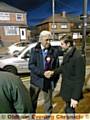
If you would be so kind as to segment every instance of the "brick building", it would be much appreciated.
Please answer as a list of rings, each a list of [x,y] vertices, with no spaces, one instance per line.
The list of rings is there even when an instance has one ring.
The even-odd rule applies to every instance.
[[[0,3],[0,34],[1,38],[4,43],[5,44],[10,45],[12,43],[22,40],[27,40],[27,25],[26,12],[23,11],[13,7],[5,3],[1,2]]]
[[[55,15],[54,19],[55,18],[54,22],[55,20],[54,28],[55,38],[57,39],[61,37],[62,35],[67,34],[72,34],[74,39],[76,39],[76,41],[79,40],[77,41],[81,40],[82,36],[83,27],[82,22],[82,20],[80,20],[80,16],[68,15],[64,12],[60,13],[62,14],[55,14]],[[52,20],[53,22],[53,17],[51,16],[36,26],[32,31],[32,34],[31,32],[32,37],[36,36],[36,38],[37,38],[39,34],[42,30],[46,30],[45,29],[50,31],[53,32],[53,24]],[[87,34],[89,34],[90,36],[90,14],[87,19]]]
[[[55,14],[55,18],[54,16],[55,20],[55,23],[53,27],[53,23],[52,20],[53,22],[53,17],[51,16],[45,20],[41,23],[36,26],[33,30],[32,33],[32,38],[34,36],[38,36],[41,31],[44,30],[48,30],[52,32],[53,32],[54,29],[55,37],[56,39],[60,38],[62,35],[66,34],[70,34],[71,30],[70,27],[71,29],[70,25],[71,25],[69,20],[68,20],[66,15],[64,11],[62,14]]]

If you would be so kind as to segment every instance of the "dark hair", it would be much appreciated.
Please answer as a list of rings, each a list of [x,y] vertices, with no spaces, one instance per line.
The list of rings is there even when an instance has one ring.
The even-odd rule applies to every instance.
[[[64,35],[61,39],[62,40],[67,44],[68,43],[70,43],[70,46],[73,46],[73,40],[72,36],[68,35]]]

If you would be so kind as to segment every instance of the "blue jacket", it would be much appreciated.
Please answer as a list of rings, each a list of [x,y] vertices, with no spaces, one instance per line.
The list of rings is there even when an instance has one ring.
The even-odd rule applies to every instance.
[[[29,68],[31,72],[31,78],[30,83],[35,85],[44,90],[46,90],[50,88],[51,86],[51,81],[53,84],[55,88],[55,86],[59,77],[59,75],[52,76],[49,81],[48,79],[44,77],[44,69],[43,56],[41,46],[39,42],[35,47],[31,49],[29,64]],[[46,56],[49,56],[51,60],[50,70],[52,70],[56,69],[59,65],[59,63],[58,54],[56,50],[50,46],[48,49],[48,55]]]

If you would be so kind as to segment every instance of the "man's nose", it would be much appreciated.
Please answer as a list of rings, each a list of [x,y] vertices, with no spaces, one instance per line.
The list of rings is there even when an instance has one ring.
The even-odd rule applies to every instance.
[[[48,38],[47,43],[50,43],[50,39],[49,40]]]

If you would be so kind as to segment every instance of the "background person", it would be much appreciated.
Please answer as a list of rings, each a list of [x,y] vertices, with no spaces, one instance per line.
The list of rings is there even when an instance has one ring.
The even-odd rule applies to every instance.
[[[59,77],[59,75],[55,76],[52,77],[48,79],[47,76],[48,76],[48,72],[46,71],[51,70],[53,70],[59,66],[59,62],[57,54],[55,50],[51,47],[50,42],[51,36],[51,32],[45,30],[41,32],[39,37],[39,41],[35,47],[31,49],[31,54],[29,62],[29,66],[31,78],[30,83],[30,92],[32,103],[34,110],[33,108],[33,113],[37,112],[36,111],[38,97],[41,90],[43,91],[44,97],[44,112],[47,113],[51,113],[52,111],[52,92]]]
[[[19,78],[19,77],[11,73],[0,70],[0,113],[31,113],[32,111],[32,107],[31,100],[29,94],[27,90],[20,79]]]

